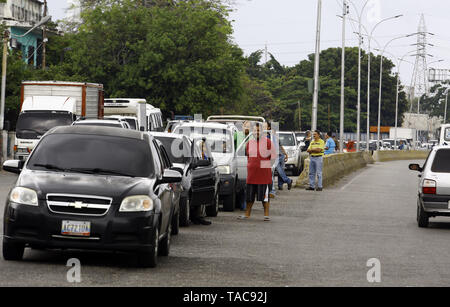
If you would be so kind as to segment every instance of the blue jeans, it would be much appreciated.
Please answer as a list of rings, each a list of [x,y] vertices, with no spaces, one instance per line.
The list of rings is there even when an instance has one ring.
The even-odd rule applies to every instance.
[[[284,155],[280,155],[278,159],[278,163],[276,168],[278,175],[278,187],[281,188],[285,183],[289,184],[293,182],[292,181],[286,174],[284,169],[285,167],[285,157]]]
[[[309,175],[310,186],[311,188],[315,188],[316,184],[316,174],[318,178],[318,188],[323,188],[322,179],[323,159],[323,157],[315,157],[311,156],[310,158]]]

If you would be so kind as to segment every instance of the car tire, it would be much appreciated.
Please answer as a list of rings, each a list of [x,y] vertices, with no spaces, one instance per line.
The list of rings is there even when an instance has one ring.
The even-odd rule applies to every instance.
[[[172,228],[171,224],[169,224],[166,235],[160,242],[159,244],[158,253],[159,256],[163,256],[165,257],[169,256],[170,250],[171,238]]]
[[[180,199],[179,208],[180,206],[179,219],[180,226],[184,227],[188,227],[190,223],[190,202],[188,198],[184,197],[183,197]]]
[[[423,209],[423,208],[418,201],[417,212],[417,218],[418,226],[421,228],[427,228],[429,224],[429,216]]]
[[[223,200],[223,207],[224,211],[228,212],[232,212],[235,210],[236,198],[236,193],[234,189],[231,194],[224,197]]]
[[[25,247],[24,244],[12,243],[10,243],[3,241],[3,258],[8,261],[19,261],[23,259],[24,251]]]
[[[219,198],[218,193],[217,193],[213,201],[212,205],[206,207],[206,215],[209,217],[217,217],[219,210]]]
[[[149,268],[155,268],[157,265],[157,259],[159,251],[159,231],[157,226],[155,230],[152,235],[153,242],[153,246],[147,251],[138,253],[138,263],[140,267]]]
[[[180,220],[180,213],[178,212],[173,216],[172,221],[172,235],[177,235],[179,234]]]

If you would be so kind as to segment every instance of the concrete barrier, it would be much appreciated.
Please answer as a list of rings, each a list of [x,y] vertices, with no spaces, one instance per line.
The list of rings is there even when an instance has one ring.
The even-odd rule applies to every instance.
[[[323,173],[323,184],[325,188],[332,185],[343,177],[359,169],[366,167],[367,164],[374,163],[374,161],[370,153],[364,152],[360,152],[356,153],[347,153],[324,156]],[[297,181],[296,187],[301,188],[309,187],[309,158],[305,160],[304,168]]]
[[[330,186],[339,180],[344,176],[364,167],[368,164],[376,162],[383,162],[399,160],[423,160],[427,158],[429,151],[375,151],[373,154],[366,152],[337,154],[326,156],[324,156],[323,175],[323,183],[324,187]],[[304,168],[297,181],[296,187],[301,188],[309,187],[309,158],[304,161]]]
[[[428,150],[418,151],[413,150],[411,151],[393,151],[390,150],[386,151],[375,151],[373,155],[374,160],[377,162],[383,162],[399,160],[419,160],[426,159],[428,156],[429,152]]]

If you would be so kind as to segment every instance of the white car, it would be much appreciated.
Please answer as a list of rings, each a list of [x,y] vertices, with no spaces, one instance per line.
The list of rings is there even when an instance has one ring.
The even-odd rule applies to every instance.
[[[240,203],[235,200],[244,196],[243,194],[246,177],[242,177],[238,176],[236,153],[234,138],[237,128],[232,124],[225,124],[210,122],[194,122],[183,123],[175,127],[173,133],[185,135],[192,139],[203,138],[205,139],[213,157],[220,175],[219,197],[223,202],[223,207],[225,211],[234,211],[236,204]]]
[[[280,130],[277,134],[280,144],[285,150],[288,156],[288,160],[285,164],[285,169],[293,172],[294,176],[299,176],[301,171],[301,143],[297,139],[294,132],[281,132]]]
[[[81,119],[76,121],[71,125],[76,126],[94,126],[111,127],[127,129],[131,129],[129,124],[125,121],[119,120],[105,119],[107,120],[89,119]]]

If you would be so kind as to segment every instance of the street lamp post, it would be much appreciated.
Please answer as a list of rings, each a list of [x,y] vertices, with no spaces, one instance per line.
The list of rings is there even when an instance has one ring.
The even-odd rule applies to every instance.
[[[370,139],[370,95],[371,83],[370,85],[371,79],[371,41],[373,37],[373,35],[377,27],[381,24],[385,22],[390,20],[399,18],[403,16],[404,15],[399,15],[391,17],[382,20],[375,25],[369,35],[368,40],[368,69],[367,96],[367,143],[366,150],[369,151]],[[377,149],[378,147],[380,145],[377,145]]]
[[[320,51],[320,42],[321,22],[322,0],[318,0],[318,5],[316,35],[316,39],[314,73],[314,92],[313,96],[312,115],[312,120],[311,129],[312,131],[317,130],[317,117],[318,103],[319,85]]]
[[[371,0],[367,0],[364,4],[360,12],[358,14],[358,11],[355,5],[352,1],[348,1],[352,4],[356,11],[358,16],[359,41],[358,44],[358,80],[357,103],[357,138],[356,151],[358,151],[359,153],[360,147],[360,143],[361,133],[360,129],[361,103],[361,56],[362,34],[362,19],[363,13],[367,5],[370,1]]]
[[[397,140],[398,120],[398,105],[399,99],[400,79],[400,69],[402,62],[406,62],[411,64],[413,65],[415,64],[408,61],[405,61],[404,58],[411,53],[416,52],[415,50],[414,50],[407,53],[400,58],[398,58],[393,54],[389,52],[386,51],[384,52],[389,54],[395,58],[397,62],[397,78],[396,97],[396,101],[395,122],[395,127],[394,144],[394,148],[397,148]],[[381,52],[381,50],[379,49],[374,49],[376,50]]]
[[[380,66],[380,71],[379,90],[379,94],[378,111],[378,115],[377,136],[377,150],[381,149],[380,148],[380,140],[381,120],[381,109],[382,91],[382,87],[383,67],[383,56],[386,49],[389,45],[391,43],[396,40],[413,36],[418,34],[416,33],[413,34],[405,35],[391,39],[384,47],[381,53]]]
[[[348,9],[346,0],[343,0],[343,15],[342,38],[342,47],[341,70],[341,90],[340,113],[340,129],[339,148],[341,153],[343,152],[344,138],[344,124],[345,102],[345,36],[346,20],[346,16],[348,12]]]

